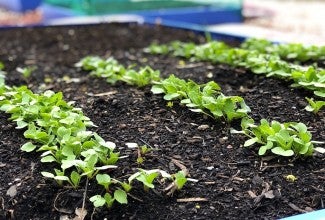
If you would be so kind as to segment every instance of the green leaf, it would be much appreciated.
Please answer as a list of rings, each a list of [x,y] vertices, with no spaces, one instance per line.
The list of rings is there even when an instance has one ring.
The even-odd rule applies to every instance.
[[[54,178],[55,176],[55,175],[49,172],[41,172],[41,174],[45,177],[50,178]]]
[[[165,93],[165,90],[159,85],[154,85],[153,87],[152,85],[151,92],[154,94],[160,94]]]
[[[41,159],[41,162],[46,163],[53,162],[57,160],[51,155],[49,155],[44,157]]]
[[[28,142],[24,144],[21,148],[21,150],[27,152],[31,152],[36,149],[36,146],[30,142]]]
[[[187,179],[183,171],[180,171],[176,173],[175,176],[175,184],[177,185],[177,189],[179,190],[183,188],[183,187],[187,181]]]
[[[312,146],[312,143],[310,142],[308,143],[307,143],[301,146],[299,150],[299,154],[306,154],[311,146]]]
[[[265,154],[267,150],[271,149],[273,147],[273,143],[270,141],[268,141],[266,145],[260,147],[259,150],[258,154],[260,155],[264,155]]]
[[[71,135],[71,129],[68,129],[62,126],[58,128],[57,131],[58,136],[62,138],[66,135]]]
[[[109,188],[108,187],[111,183],[111,179],[109,175],[107,174],[97,174],[96,177],[96,179],[98,183],[99,184],[103,186],[104,186],[105,189]]]
[[[314,94],[317,96],[325,98],[325,92],[319,91],[314,91]]]
[[[71,167],[76,166],[77,166],[78,162],[78,160],[70,159],[65,159],[67,160],[62,160],[61,163],[61,167],[64,171],[65,170]]]
[[[180,94],[176,93],[169,93],[171,94],[166,94],[164,97],[164,99],[168,101],[173,100],[176,98],[180,97]]]
[[[128,203],[127,199],[127,195],[125,191],[123,190],[117,189],[119,190],[115,190],[114,194],[114,198],[117,199],[115,200],[121,204],[126,204]]]
[[[28,123],[24,121],[17,121],[17,124],[16,129],[20,129],[24,128],[28,126]]]
[[[291,156],[295,155],[293,154],[295,153],[291,150],[284,150],[284,149],[280,147],[276,147],[270,150],[275,154],[288,157]]]
[[[256,137],[254,138],[252,138],[246,141],[245,140],[244,147],[252,146],[251,145],[255,144],[258,140],[258,138]]]
[[[55,176],[54,178],[55,180],[64,181],[70,181],[70,179],[66,176]]]
[[[79,173],[75,171],[72,171],[70,175],[71,182],[72,182],[75,187],[77,187],[79,184],[81,177]]]
[[[93,204],[95,207],[102,207],[106,202],[105,198],[104,198],[100,195],[94,195],[96,196],[92,196],[90,199],[90,200]]]

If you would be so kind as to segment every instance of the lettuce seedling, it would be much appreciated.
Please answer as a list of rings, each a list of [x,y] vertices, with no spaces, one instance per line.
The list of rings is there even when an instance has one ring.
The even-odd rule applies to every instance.
[[[181,171],[177,172],[178,173],[172,175],[172,176],[174,180],[175,185],[177,186],[177,190],[178,190],[182,189],[184,185],[185,185],[188,180],[184,171]]]
[[[32,66],[28,67],[23,67],[25,68],[17,67],[16,71],[17,69],[17,72],[21,73],[25,79],[27,79],[31,76],[32,72],[36,70],[38,68],[35,66]]]
[[[325,46],[305,46],[301,44],[294,43],[286,44],[275,44],[265,39],[250,38],[244,41],[239,47],[250,50],[255,50],[261,53],[266,53],[278,55],[284,59],[293,59],[296,61],[304,62],[310,60],[325,60]]]
[[[305,110],[312,112],[316,114],[325,106],[325,101],[314,101],[314,99],[312,98],[306,98],[307,102],[308,100],[309,105],[305,107]]]
[[[143,183],[144,190],[147,191],[151,188],[152,190],[154,187],[153,181],[160,175],[162,175],[163,178],[167,178],[170,179],[171,177],[171,175],[162,170],[157,169],[149,170],[139,169],[139,171],[129,177],[128,180],[129,184],[131,184],[135,179]]]
[[[130,69],[126,70],[124,75],[122,75],[121,80],[125,82],[130,85],[135,85],[139,87],[147,86],[148,85],[154,83],[152,82],[160,81],[160,76],[159,78],[160,72],[156,70],[156,71],[149,67],[150,66],[145,66],[147,67],[142,68],[141,67],[139,71],[135,71],[134,69]]]
[[[250,138],[244,144],[245,147],[249,147],[257,143],[261,145],[258,152],[259,155],[265,155],[269,150],[274,154],[288,157],[289,156],[312,156],[314,151],[322,152],[323,148],[318,147],[314,149],[314,144],[318,144],[323,142],[312,141],[312,135],[307,129],[306,125],[302,123],[291,122],[287,123],[281,123],[273,120],[270,124],[266,119],[261,119],[260,124],[256,125],[252,119],[248,118],[244,118],[241,123],[242,131],[238,131],[232,130],[232,133],[240,133],[244,134]]]
[[[175,56],[184,57],[192,60],[207,61],[214,63],[223,63],[238,67],[243,67],[249,69],[256,74],[263,74],[269,77],[275,77],[293,81],[295,83],[291,86],[306,88],[305,89],[313,91],[316,96],[325,97],[325,93],[324,76],[325,70],[319,69],[315,67],[310,67],[307,69],[303,66],[295,65],[282,60],[278,54],[268,54],[254,50],[238,48],[230,48],[219,42],[212,41],[202,45],[196,45],[192,43],[172,42],[167,45],[169,53]],[[157,49],[158,45],[155,45],[155,51],[151,51],[155,53],[160,50]],[[291,57],[297,56],[291,53],[287,55]],[[262,48],[264,46],[258,46],[258,48]],[[166,45],[162,45],[162,47],[166,47]],[[150,52],[150,48],[146,50]]]
[[[114,201],[116,201],[120,203],[121,204],[127,204],[127,196],[126,192],[120,189],[118,189],[114,191],[114,195],[112,196],[111,194],[107,193],[105,193],[104,197],[100,195],[96,195],[91,197],[90,200],[96,208],[97,207],[101,207],[105,205],[105,203],[107,207],[110,208],[113,206]]]

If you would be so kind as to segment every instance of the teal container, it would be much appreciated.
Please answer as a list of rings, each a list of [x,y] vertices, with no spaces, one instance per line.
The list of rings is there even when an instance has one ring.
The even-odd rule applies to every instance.
[[[185,8],[201,6],[226,7],[236,8],[240,9],[242,6],[242,0],[44,0],[46,3],[58,6],[66,7],[84,14],[91,15],[116,14],[143,11],[154,10],[176,8]]]

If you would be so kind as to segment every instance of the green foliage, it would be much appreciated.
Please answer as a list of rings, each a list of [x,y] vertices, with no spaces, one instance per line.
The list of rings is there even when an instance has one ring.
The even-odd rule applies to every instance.
[[[323,148],[314,148],[314,143],[322,143],[320,142],[312,141],[312,137],[311,133],[307,129],[306,125],[302,123],[291,122],[287,123],[281,123],[273,120],[270,124],[266,119],[261,119],[260,124],[256,125],[252,119],[246,118],[241,122],[242,131],[232,130],[232,133],[240,133],[244,134],[250,138],[244,143],[244,147],[249,147],[255,144],[260,144],[258,155],[264,155],[270,150],[274,154],[288,157],[289,156],[312,156],[314,150],[321,152]]]
[[[17,72],[21,73],[25,79],[29,78],[31,76],[32,72],[36,70],[38,68],[35,66],[32,66],[28,67],[23,67],[25,68],[17,67],[17,70],[16,68]]]
[[[242,119],[242,131],[234,131],[232,132],[246,134],[250,139],[245,142],[244,146],[248,147],[254,144],[261,144],[259,155],[264,155],[269,151],[277,155],[286,156],[300,155],[311,156],[314,150],[322,152],[322,148],[314,148],[315,141],[311,141],[311,133],[305,129],[308,138],[304,136],[303,132],[298,132],[305,124],[292,122],[282,124],[278,122],[274,121],[270,123],[264,119],[261,120],[261,125],[255,125],[254,120],[249,117],[250,108],[245,103],[244,98],[237,96],[226,96],[220,92],[221,89],[219,85],[213,81],[200,85],[190,80],[181,79],[171,74],[168,78],[152,81],[153,85],[151,91],[155,94],[164,94],[163,98],[170,103],[178,99],[182,105],[186,105],[191,111],[203,113],[215,119],[224,118],[229,122],[238,119]],[[158,45],[154,45],[155,54],[162,51],[168,53],[172,52],[175,56],[192,57],[193,59],[206,60],[217,62],[225,62],[229,64],[238,66],[251,67],[255,73],[267,73],[268,76],[275,75],[281,78],[285,78],[290,77],[299,79],[299,85],[322,88],[322,84],[306,82],[314,82],[318,76],[314,68],[309,68],[306,72],[295,70],[293,75],[290,75],[291,67],[277,56],[271,56],[264,54],[260,54],[256,51],[250,51],[242,49],[230,48],[222,43],[212,41],[203,45],[196,45],[192,43],[182,43],[177,41],[168,45],[164,45],[162,50],[157,49]],[[142,174],[140,180],[145,183],[146,188],[150,188],[150,181]],[[140,154],[137,161],[141,164],[144,161]],[[150,51],[150,47],[145,50]],[[85,69],[88,69],[86,64]]]
[[[306,98],[307,102],[308,100],[309,105],[305,107],[307,108],[304,108],[308,111],[315,113],[315,114],[319,112],[321,108],[322,109],[325,105],[325,101],[314,101],[314,99],[312,98]]]
[[[263,74],[269,77],[275,77],[287,80],[290,80],[294,82],[292,86],[302,88],[313,91],[316,96],[324,98],[325,96],[325,70],[311,66],[307,69],[303,66],[291,64],[285,61],[281,60],[281,56],[276,53],[267,54],[262,48],[269,44],[269,42],[261,41],[256,47],[256,49],[252,50],[253,44],[248,41],[242,46],[249,49],[235,48],[231,48],[220,42],[212,41],[201,45],[197,45],[193,43],[171,42],[170,44],[160,45],[164,48],[168,47],[168,50],[158,50],[159,45],[154,45],[154,51],[150,46],[144,50],[154,54],[164,53],[162,54],[169,53],[173,55],[190,59],[193,61],[209,61],[215,63],[224,63],[233,66],[240,67],[244,67],[251,70],[254,74]],[[295,57],[292,53],[287,56]]]
[[[178,190],[182,189],[184,185],[185,185],[188,180],[184,171],[181,171],[177,172],[177,173],[173,175],[174,180],[174,184],[175,183]]]
[[[204,113],[212,117],[217,119],[221,117],[226,118],[229,122],[233,120],[238,118],[247,117],[247,113],[250,112],[250,108],[247,106],[242,98],[238,96],[225,96],[220,92],[220,88],[218,84],[212,81],[205,84],[199,85],[192,81],[191,80],[187,81],[178,78],[171,74],[167,79],[163,80],[152,87],[151,91],[155,94],[165,94],[164,99],[168,101],[175,100],[180,100],[180,102],[190,108],[191,111]]]
[[[325,46],[305,46],[301,44],[296,43],[280,44],[274,44],[266,39],[262,39],[250,38],[241,44],[241,48],[251,50],[255,50],[261,53],[265,53],[278,55],[284,59],[299,61],[304,62],[310,60],[317,61],[325,59]]]
[[[105,203],[108,208],[111,208],[115,200],[121,204],[127,204],[127,194],[122,190],[118,189],[116,190],[115,190],[113,195],[109,194],[111,193],[106,192],[104,196],[98,195],[92,196],[90,199],[90,200],[93,204],[96,207],[100,207],[105,205]]]
[[[118,81],[122,81],[130,85],[135,85],[141,87],[151,84],[153,82],[160,80],[159,74],[160,75],[159,71],[155,71],[149,67],[141,67],[138,72],[131,68],[126,68],[118,63],[115,59],[109,58],[105,60],[98,57],[87,56],[75,65],[78,67],[82,67],[84,70],[91,71],[91,75],[103,78],[109,83],[114,84]]]
[[[140,169],[140,171],[136,173],[131,176],[130,176],[128,180],[130,184],[131,184],[134,179],[135,179],[143,183],[144,189],[146,191],[150,190],[148,189],[150,188],[154,188],[154,186],[153,181],[159,176],[160,172],[160,170],[146,170]]]
[[[96,133],[87,130],[87,127],[94,126],[90,119],[83,114],[81,109],[73,107],[72,102],[68,103],[63,100],[63,94],[50,91],[46,91],[41,94],[35,94],[25,86],[19,87],[12,87],[6,86],[3,80],[3,85],[0,86],[0,110],[5,112],[11,115],[10,119],[17,123],[17,129],[25,129],[24,134],[24,138],[31,140],[24,144],[20,149],[26,152],[30,152],[34,151],[41,152],[41,162],[46,163],[56,163],[60,165],[60,169],[54,168],[53,172],[40,172],[44,177],[55,180],[61,187],[66,183],[70,184],[73,188],[78,188],[83,177],[90,179],[96,177],[97,184],[104,187],[106,192],[103,196],[99,195],[92,196],[90,199],[93,203],[95,207],[104,206],[111,207],[115,201],[121,204],[127,204],[127,194],[132,188],[131,183],[122,182],[116,179],[112,178],[107,174],[102,172],[117,168],[116,164],[119,159],[119,152],[115,152],[116,147],[115,143],[106,141]],[[150,176],[143,176],[149,171],[143,171],[137,178],[140,180],[145,177],[144,182],[148,184],[154,180]],[[143,154],[147,153],[150,149],[143,145],[140,150]],[[163,170],[158,173],[165,173]]]
[[[152,70],[150,67],[140,68],[139,72],[131,68],[126,69],[115,61],[112,57],[106,60],[103,60],[97,57],[86,57],[76,64],[78,67],[82,67],[85,70],[91,71],[91,74],[100,77],[107,79],[107,82],[114,83],[118,81],[118,80],[123,81],[131,85],[144,86],[151,84],[153,84],[151,91],[155,94],[164,94],[164,99],[167,101],[180,100],[180,102],[190,108],[191,111],[198,112],[208,115],[215,118],[219,118],[224,117],[229,122],[235,119],[246,117],[250,110],[241,97],[237,96],[225,96],[220,92],[221,88],[218,84],[212,81],[205,84],[200,85],[190,80],[186,81],[171,74],[167,79],[162,80],[159,76],[159,71]],[[206,46],[204,54],[208,54],[211,49],[216,50],[220,48],[226,48],[226,45],[218,42],[207,48]],[[174,49],[184,44],[178,42],[174,42],[171,46]],[[192,48],[192,44],[185,47]],[[109,69],[110,71],[104,71],[101,69]]]

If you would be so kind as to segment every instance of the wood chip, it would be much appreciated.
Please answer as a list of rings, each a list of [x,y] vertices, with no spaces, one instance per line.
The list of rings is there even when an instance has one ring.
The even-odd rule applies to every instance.
[[[5,167],[7,165],[4,163],[0,162],[0,168]]]
[[[252,191],[251,190],[247,191],[247,192],[251,198],[255,198],[258,196]]]
[[[205,181],[207,182],[202,182],[207,185],[213,185],[217,183],[214,181]]]
[[[6,195],[10,196],[12,198],[16,196],[17,192],[17,186],[15,185],[13,185],[7,190]]]
[[[206,130],[210,128],[209,125],[203,124],[205,125],[202,125],[198,126],[198,130],[202,130],[202,131]]]
[[[118,92],[115,90],[113,91],[111,91],[102,93],[94,94],[89,93],[86,95],[91,96],[99,97],[104,96],[108,96],[116,94]]]
[[[204,202],[208,201],[208,199],[199,197],[196,197],[192,198],[185,198],[177,199],[177,202]]]
[[[300,208],[294,204],[292,203],[288,203],[288,204],[292,209],[301,213],[305,213],[308,212]]]

